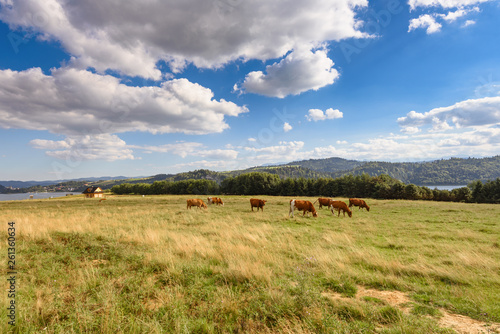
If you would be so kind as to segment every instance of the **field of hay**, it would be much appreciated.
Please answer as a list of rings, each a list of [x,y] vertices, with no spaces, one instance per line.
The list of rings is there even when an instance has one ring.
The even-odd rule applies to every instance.
[[[294,219],[288,217],[288,197],[260,197],[268,200],[263,212],[251,212],[248,196],[223,196],[225,206],[186,210],[186,199],[194,196],[160,196],[109,196],[103,201],[76,196],[55,199],[0,202],[1,242],[0,251],[7,266],[7,223],[13,221],[16,229],[16,327],[7,324],[7,307],[0,308],[0,332],[40,333],[409,333],[500,332],[500,205],[367,199],[371,212],[354,209],[352,218],[334,215],[325,208],[318,210],[319,218],[304,217],[296,211]],[[10,299],[5,290],[0,296],[3,305],[8,305]]]

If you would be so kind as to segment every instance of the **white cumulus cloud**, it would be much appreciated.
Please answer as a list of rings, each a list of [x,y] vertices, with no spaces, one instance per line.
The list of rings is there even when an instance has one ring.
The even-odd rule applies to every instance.
[[[436,18],[433,16],[428,14],[424,14],[415,19],[411,19],[409,25],[408,32],[419,28],[423,28],[426,29],[427,34],[430,34],[438,32],[441,30],[442,26],[440,23],[436,22]]]
[[[242,86],[246,92],[254,93],[272,97],[284,98],[289,95],[296,95],[309,90],[317,90],[327,85],[332,84],[339,75],[338,71],[333,68],[334,63],[327,55],[327,51],[323,49],[319,49],[315,51],[300,49],[292,52],[279,62],[266,66],[266,73],[259,71],[250,72],[245,78]]]
[[[413,10],[419,7],[435,7],[450,8],[454,8],[475,5],[493,0],[409,0],[408,3],[410,5],[410,9]]]
[[[462,26],[463,27],[465,28],[466,27],[476,24],[476,21],[472,20],[466,20]]]
[[[230,116],[236,116],[249,110],[224,100],[215,100],[211,90],[186,79],[175,79],[164,82],[161,86],[137,87],[124,85],[115,77],[72,68],[53,69],[51,75],[44,74],[39,67],[23,71],[0,70],[0,127],[47,131],[68,137],[62,141],[35,140],[30,143],[33,147],[46,150],[49,156],[64,159],[68,155],[77,154],[78,158],[84,160],[96,159],[113,160],[134,159],[133,151],[125,142],[114,134],[126,132],[140,131],[154,133],[169,133],[204,134],[221,132],[229,127],[224,118]],[[209,157],[235,158],[235,152],[211,150],[198,155]]]
[[[419,113],[411,110],[406,116],[398,118],[397,122],[401,126],[406,128],[409,127],[416,128],[428,125],[432,125],[432,129],[436,131],[446,130],[451,128],[448,122],[453,123],[456,128],[467,127],[496,125],[500,123],[500,96],[488,97],[477,99],[471,99],[459,102],[447,107],[436,108],[424,113]]]
[[[18,128],[34,130],[46,130],[56,134],[75,135],[94,133],[118,133],[132,131],[145,131],[153,133],[169,133],[180,132],[190,134],[204,134],[221,132],[229,127],[225,121],[225,116],[236,116],[249,110],[222,99],[218,101],[213,98],[213,92],[209,89],[185,79],[176,79],[164,82],[160,87],[131,87],[120,83],[118,79],[108,75],[101,75],[82,70],[63,68],[52,71],[52,75],[46,75],[38,68],[22,71],[0,70],[0,128]]]
[[[309,121],[321,121],[329,119],[334,119],[343,118],[343,113],[341,112],[337,109],[330,108],[323,112],[322,110],[318,109],[309,109],[308,114],[306,117]]]
[[[103,160],[107,161],[124,160],[134,160],[135,158],[132,151],[125,142],[115,135],[105,134],[97,134],[95,135],[71,136],[60,141],[44,140],[36,139],[31,141],[30,145],[35,148],[45,150],[47,155],[58,159],[75,162],[88,160]]]
[[[427,34],[439,32],[445,23],[448,24],[456,21],[469,15],[474,12],[480,12],[479,4],[493,0],[410,0],[409,3],[411,12],[425,10],[425,14],[421,14],[416,18],[412,18],[410,21],[408,30],[409,32],[420,28],[426,29]],[[472,25],[476,21],[468,19],[460,26],[463,28]],[[441,13],[440,11],[445,11],[445,13]]]
[[[0,0],[0,19],[15,29],[19,28],[38,34],[40,39],[58,41],[72,57],[72,63],[83,68],[92,67],[101,72],[111,69],[130,76],[138,76],[158,80],[162,77],[157,65],[162,60],[168,63],[174,72],[180,72],[189,62],[200,68],[218,68],[232,61],[256,59],[263,61],[282,57],[295,48],[302,45],[317,45],[326,41],[336,41],[347,38],[360,38],[367,35],[359,30],[363,23],[356,17],[358,10],[368,5],[368,0],[278,0],[234,1],[224,0],[208,1],[204,0],[125,1],[120,2],[109,0],[94,1],[88,0],[76,1],[54,0]]]

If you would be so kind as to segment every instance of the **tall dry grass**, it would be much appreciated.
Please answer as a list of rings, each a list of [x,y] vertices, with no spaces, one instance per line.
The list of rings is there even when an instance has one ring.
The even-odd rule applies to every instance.
[[[47,328],[48,332],[233,332],[238,330],[244,332],[350,332],[373,331],[380,326],[380,308],[358,301],[336,306],[320,294],[330,290],[353,295],[357,286],[406,291],[414,296],[414,302],[433,307],[441,307],[482,320],[500,321],[499,292],[500,281],[499,206],[415,201],[385,201],[369,200],[370,212],[354,210],[353,218],[333,216],[327,209],[320,210],[318,218],[288,217],[288,197],[269,197],[263,212],[250,212],[249,196],[224,197],[225,207],[209,206],[207,210],[186,209],[186,196],[110,196],[104,202],[76,197],[46,200],[0,203],[0,221],[15,221],[17,230],[21,304],[19,316],[22,330],[35,331]],[[386,326],[424,333],[424,329],[440,333],[436,320],[404,315],[393,319]],[[0,299],[7,303],[5,293]],[[6,253],[4,243],[0,252]]]

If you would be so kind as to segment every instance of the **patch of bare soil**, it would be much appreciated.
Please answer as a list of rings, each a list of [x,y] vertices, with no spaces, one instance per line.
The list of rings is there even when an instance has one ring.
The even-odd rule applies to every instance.
[[[461,315],[449,313],[446,309],[441,308],[439,309],[443,315],[438,322],[440,327],[450,328],[461,334],[487,334],[500,333],[500,323],[488,323],[480,321]],[[398,291],[382,291],[373,289],[369,289],[359,286],[356,298],[371,297],[387,302],[390,305],[398,308],[407,314],[411,311],[411,300],[405,293]],[[344,297],[340,294],[332,292],[325,292],[321,294],[332,299],[348,300],[351,298]]]
[[[376,298],[382,300],[386,302],[390,305],[394,307],[398,307],[400,309],[405,313],[409,313],[410,311],[409,304],[411,300],[409,298],[405,293],[398,291],[383,291],[372,289],[367,289],[363,287],[358,287],[358,292],[356,296],[358,298],[367,297],[371,297]]]
[[[500,333],[500,323],[487,323],[476,320],[462,315],[452,314],[443,309],[440,309],[443,315],[438,324],[442,327],[446,327],[451,328],[460,333],[471,333],[475,334],[486,333]]]

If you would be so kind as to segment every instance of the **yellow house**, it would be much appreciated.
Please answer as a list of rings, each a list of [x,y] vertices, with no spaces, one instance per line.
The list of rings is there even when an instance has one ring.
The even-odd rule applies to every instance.
[[[84,194],[86,198],[99,198],[103,197],[103,191],[100,187],[94,186],[93,187],[89,187],[82,193]]]

